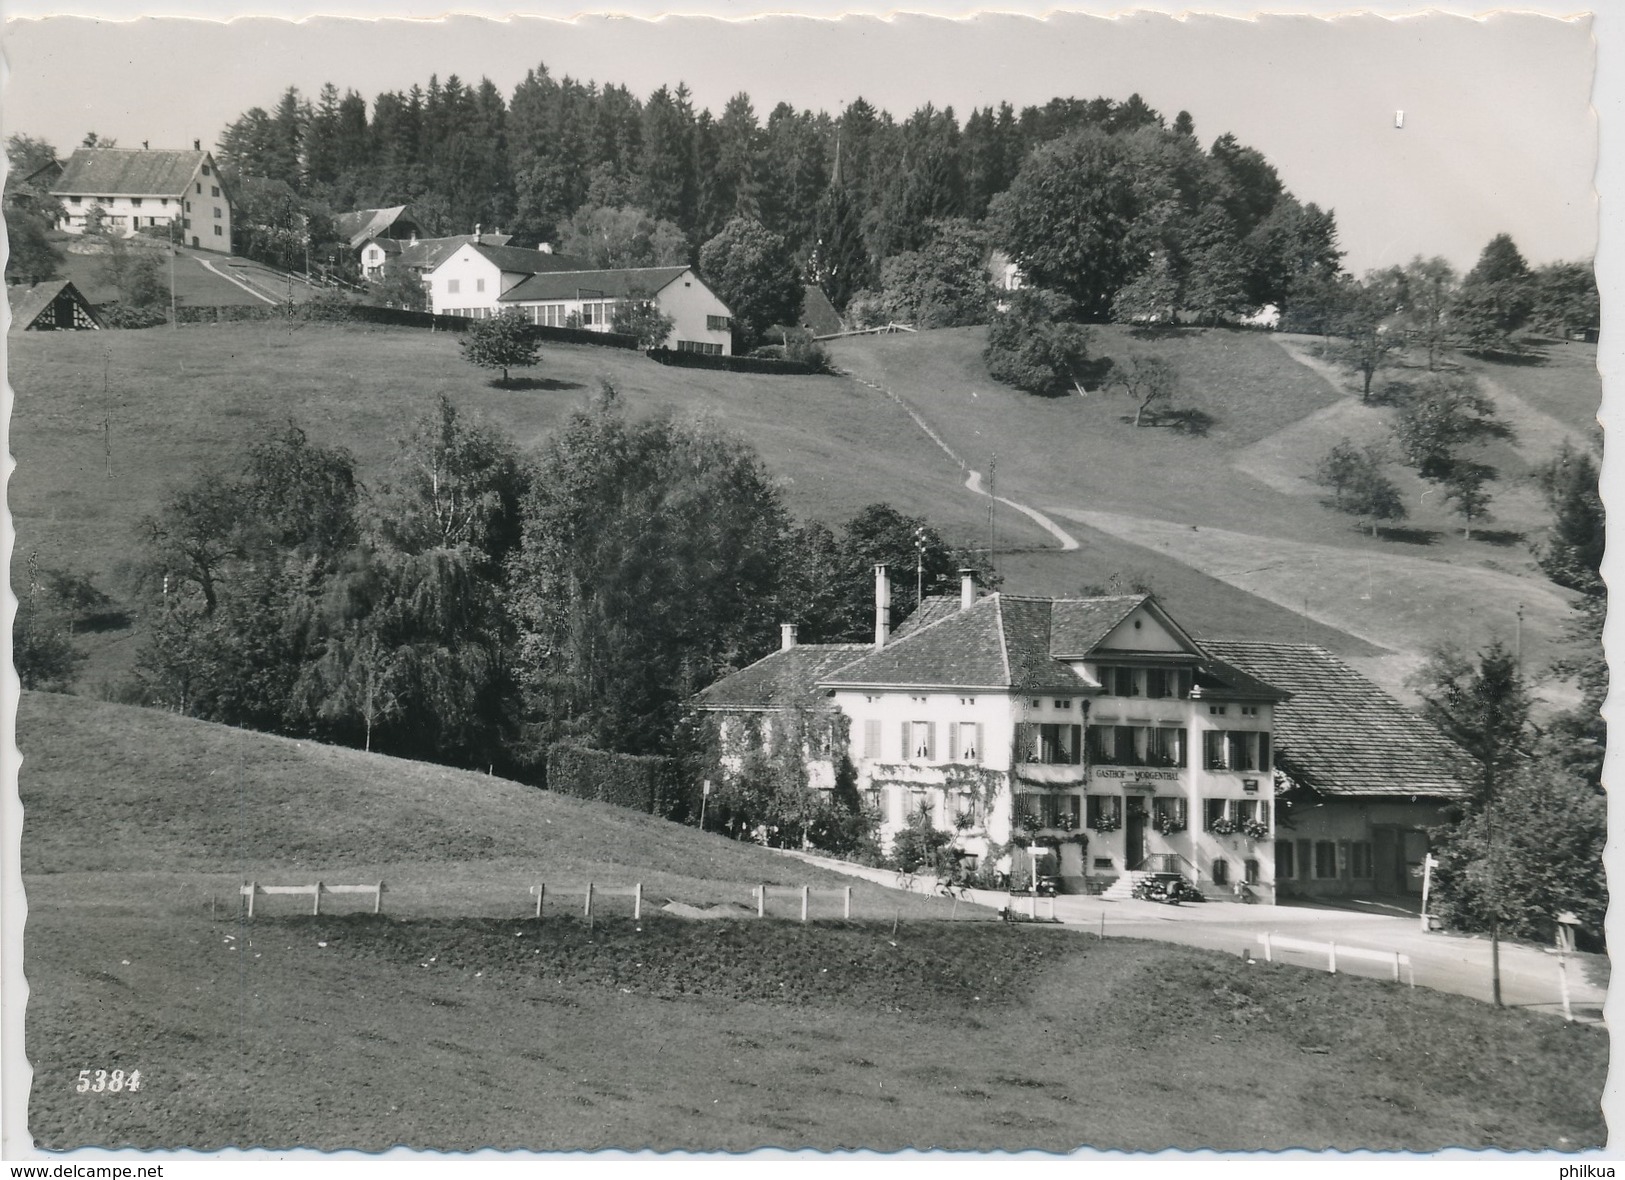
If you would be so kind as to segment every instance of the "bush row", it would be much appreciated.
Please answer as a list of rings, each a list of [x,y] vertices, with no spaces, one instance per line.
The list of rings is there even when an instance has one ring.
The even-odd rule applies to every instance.
[[[568,743],[555,743],[548,748],[546,780],[549,789],[579,798],[609,803],[666,818],[680,818],[686,808],[686,793],[682,786],[676,760],[667,757],[631,755],[593,749]]]
[[[652,349],[645,352],[648,357],[664,365],[746,373],[784,375],[815,375],[823,371],[815,365],[796,361],[740,356],[714,355],[665,349]]]

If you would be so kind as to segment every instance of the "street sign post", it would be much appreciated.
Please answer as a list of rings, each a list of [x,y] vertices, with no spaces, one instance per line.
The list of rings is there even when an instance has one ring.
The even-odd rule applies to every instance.
[[[1431,881],[1431,872],[1438,864],[1437,858],[1430,853],[1426,855],[1423,864],[1423,876],[1421,906],[1421,929],[1424,933],[1431,929],[1428,908]]]

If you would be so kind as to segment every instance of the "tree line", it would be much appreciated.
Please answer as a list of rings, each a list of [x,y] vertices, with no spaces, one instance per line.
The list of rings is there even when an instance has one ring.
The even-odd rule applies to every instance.
[[[1265,157],[1225,134],[1204,150],[1185,111],[1170,123],[1135,95],[1126,100],[1061,98],[1018,111],[1008,103],[974,109],[965,120],[928,103],[900,119],[858,97],[835,116],[776,103],[763,119],[745,92],[730,98],[719,115],[697,108],[686,86],[663,86],[641,99],[622,86],[555,77],[541,64],[506,97],[487,78],[470,85],[455,75],[367,99],[328,83],[312,101],[290,87],[271,110],[252,108],[230,124],[218,140],[223,163],[235,180],[246,253],[266,248],[279,236],[319,230],[334,210],[411,203],[430,234],[503,230],[523,242],[562,241],[581,212],[633,209],[675,230],[690,260],[733,219],[742,218],[781,236],[806,272],[842,310],[857,291],[879,291],[887,261],[927,250],[945,234],[980,226],[1044,284],[1065,292],[1088,314],[1104,319],[1117,292],[1155,261],[1214,309],[1281,300],[1296,277],[1315,266],[1336,264],[1332,213],[1296,201]],[[1064,226],[1042,196],[1058,183],[1069,187]]]
[[[691,695],[773,649],[781,622],[797,622],[806,641],[852,640],[872,633],[872,565],[918,568],[925,593],[950,584],[973,556],[954,550],[928,522],[877,503],[837,526],[792,520],[771,475],[753,450],[706,418],[628,418],[608,384],[533,455],[523,455],[505,434],[442,398],[400,438],[390,463],[369,482],[346,449],[316,444],[291,421],[174,489],[142,523],[134,599],[145,633],[132,682],[116,688],[120,696],[204,719],[539,780],[549,745],[562,740],[633,754],[672,752]],[[71,681],[73,621],[110,608],[82,576],[32,569],[17,629],[18,671],[25,687],[60,687]],[[894,603],[900,618],[913,608],[916,579],[899,577]]]

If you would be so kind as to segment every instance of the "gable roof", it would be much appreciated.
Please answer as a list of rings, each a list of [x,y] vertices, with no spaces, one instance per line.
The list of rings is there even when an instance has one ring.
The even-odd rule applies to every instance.
[[[563,270],[587,270],[584,260],[578,258],[531,249],[496,244],[487,240],[492,235],[480,235],[478,240],[470,239],[469,244],[474,251],[504,272],[530,274]]]
[[[158,150],[107,148],[79,148],[67,161],[61,176],[51,187],[52,194],[104,196],[178,196],[184,191],[201,164],[209,157],[203,150]]]
[[[334,217],[335,231],[349,240],[350,247],[359,249],[369,238],[382,236],[400,220],[415,227],[415,222],[406,216],[409,206],[403,205],[395,207],[357,210],[339,214]]]
[[[861,656],[870,647],[862,644],[802,644],[775,652],[740,671],[723,678],[695,696],[694,702],[700,709],[770,709],[812,705],[824,698],[819,684],[830,673]]]
[[[799,319],[801,326],[811,331],[815,336],[834,335],[844,331],[845,326],[840,316],[820,287],[808,283],[804,288],[803,306]]]
[[[1292,698],[1274,708],[1274,745],[1279,766],[1295,781],[1325,796],[1395,796],[1466,797],[1477,772],[1472,758],[1424,718],[1392,698],[1327,651],[1314,645],[1230,640],[1205,640],[1203,646],[1220,660],[1289,691]]]
[[[53,280],[28,286],[7,285],[7,299],[12,318],[11,330],[18,331],[29,330],[64,292],[74,300],[97,329],[106,326],[93,307],[69,280]]]
[[[1066,665],[1050,657],[1050,601],[995,594],[981,598],[971,606],[912,629],[829,677],[827,685],[894,685],[962,688],[1059,689],[1075,692],[1089,687]]]
[[[609,270],[583,270],[577,269],[535,273],[500,296],[498,301],[513,302],[540,300],[571,300],[582,297],[583,293],[608,299],[625,299],[636,293],[652,296],[687,272],[689,267],[632,268]]]
[[[927,595],[920,603],[891,633],[891,641],[895,641],[909,634],[933,623],[938,622],[959,610],[962,602],[958,596],[938,595]]]
[[[1054,608],[1052,651],[1059,656],[1081,657],[1087,655],[1136,609],[1148,601],[1149,595],[1138,594],[1055,600]]]

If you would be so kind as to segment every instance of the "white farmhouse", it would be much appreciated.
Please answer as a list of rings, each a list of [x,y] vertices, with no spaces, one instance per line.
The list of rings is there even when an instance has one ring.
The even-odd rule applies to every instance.
[[[65,213],[60,227],[69,233],[82,233],[98,213],[106,231],[129,236],[141,229],[174,225],[179,242],[196,248],[231,253],[232,208],[230,198],[211,154],[195,140],[191,151],[106,148],[75,149],[51,191],[61,202]]]
[[[652,301],[673,323],[672,331],[660,347],[716,355],[731,355],[732,313],[726,305],[710,291],[691,268],[678,266],[606,270],[552,271],[536,273],[500,297],[501,306],[519,308],[533,324],[563,326],[572,322],[591,330],[610,331],[617,305],[630,301]]]
[[[840,718],[849,746],[827,752],[808,780],[823,785],[842,757],[850,759],[860,795],[877,810],[888,843],[921,810],[969,856],[1000,867],[1056,873],[1068,889],[1124,894],[1144,872],[1178,873],[1213,895],[1241,894],[1264,902],[1288,895],[1415,892],[1414,867],[1426,851],[1426,830],[1466,791],[1471,762],[1438,732],[1322,650],[1308,645],[1198,642],[1148,594],[1060,600],[997,594],[979,597],[967,572],[959,599],[930,598],[892,635],[889,580],[877,567],[875,640],[854,657],[851,645],[792,645],[700,693],[695,705],[719,719],[725,767],[737,765],[761,726],[738,723],[748,712],[771,713],[793,700]]]
[[[476,242],[457,247],[424,276],[433,313],[486,319],[516,307],[533,323],[543,326],[578,326],[591,331],[610,332],[616,305],[633,299],[652,300],[675,325],[663,347],[719,355],[730,355],[732,318],[729,308],[710,291],[691,268],[682,266],[620,269],[591,269],[580,260],[541,249],[495,247]]]

